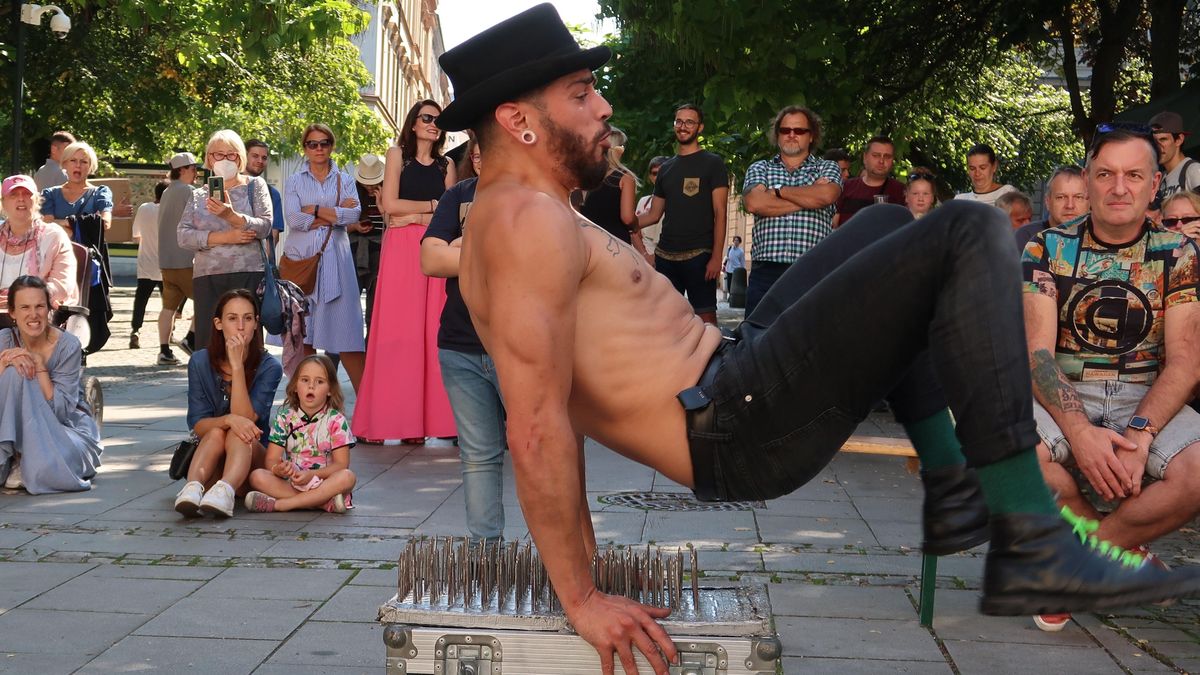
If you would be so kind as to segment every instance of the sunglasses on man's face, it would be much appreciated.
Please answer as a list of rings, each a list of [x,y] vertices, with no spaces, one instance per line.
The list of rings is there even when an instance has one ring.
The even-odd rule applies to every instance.
[[[1165,227],[1173,229],[1191,223],[1200,221],[1200,215],[1196,216],[1188,216],[1168,218],[1164,218],[1162,222]]]
[[[333,141],[329,139],[322,139],[320,140],[306,140],[304,143],[304,147],[310,150],[315,150],[321,148],[329,148],[333,146]]]
[[[426,124],[434,124],[438,118],[438,115],[431,114],[425,113],[417,115],[417,119]]]
[[[798,127],[784,127],[782,126],[778,128],[778,136],[787,136],[791,135],[798,136],[803,136],[808,134],[812,131],[808,128]]]

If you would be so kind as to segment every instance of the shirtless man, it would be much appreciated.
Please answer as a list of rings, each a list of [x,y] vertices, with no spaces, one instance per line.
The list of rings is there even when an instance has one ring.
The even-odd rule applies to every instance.
[[[440,58],[458,96],[438,120],[447,131],[474,128],[487,168],[466,224],[460,263],[460,287],[482,341],[495,362],[508,414],[508,437],[522,510],[571,625],[598,651],[603,673],[614,673],[614,652],[627,673],[635,673],[634,645],[660,675],[677,655],[672,640],[655,621],[667,611],[599,593],[588,570],[595,544],[584,487],[583,439],[585,435],[686,485],[704,499],[764,499],[788,493],[816,475],[870,410],[905,374],[918,354],[928,347],[958,419],[964,454],[977,471],[992,515],[982,608],[988,614],[1009,615],[1093,609],[1154,601],[1200,591],[1197,570],[1167,572],[1143,563],[1127,567],[1096,554],[1059,516],[1039,473],[1022,323],[1020,276],[1007,221],[1000,213],[971,203],[951,204],[904,228],[909,212],[900,207],[873,207],[804,256],[823,263],[851,256],[843,245],[864,228],[890,231],[808,289],[789,270],[769,292],[736,343],[701,321],[682,297],[636,253],[570,208],[570,191],[595,185],[604,177],[611,108],[595,90],[592,72],[609,58],[607,47],[580,50],[552,7],[543,3],[461,44]],[[848,303],[860,288],[872,288],[871,297]]]

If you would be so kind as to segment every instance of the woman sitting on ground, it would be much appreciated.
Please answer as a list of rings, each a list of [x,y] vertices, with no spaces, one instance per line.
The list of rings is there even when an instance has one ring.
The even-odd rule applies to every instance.
[[[20,276],[29,275],[38,277],[45,281],[50,293],[51,309],[63,304],[74,305],[78,303],[77,267],[70,240],[62,228],[42,221],[40,210],[42,199],[31,176],[15,175],[4,179],[0,193],[5,221],[0,227],[0,242],[3,246],[0,256],[0,302],[4,301],[8,286]]]
[[[101,447],[99,430],[82,395],[82,346],[78,339],[50,324],[51,293],[46,283],[36,276],[25,275],[18,278],[8,287],[7,308],[14,326],[0,330],[0,469],[6,488],[24,488],[32,494],[88,490],[100,464]]]
[[[272,402],[283,370],[278,360],[265,352],[255,296],[245,288],[225,292],[217,301],[209,344],[192,355],[188,365],[189,377],[187,422],[198,442],[187,475],[187,482],[177,495],[174,509],[187,516],[196,516],[201,511],[226,517],[233,516],[235,493],[242,487],[251,469],[263,467],[265,452],[262,440],[267,437]]]

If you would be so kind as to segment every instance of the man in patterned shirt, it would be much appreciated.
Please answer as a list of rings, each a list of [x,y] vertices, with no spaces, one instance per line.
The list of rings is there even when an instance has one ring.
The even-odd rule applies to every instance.
[[[1090,152],[1085,173],[1091,216],[1035,235],[1023,252],[1025,322],[1035,396],[1034,413],[1041,442],[1037,448],[1046,482],[1074,512],[1101,521],[1095,536],[1123,548],[1139,547],[1184,525],[1200,511],[1200,414],[1185,405],[1200,378],[1200,305],[1197,301],[1197,285],[1200,280],[1200,249],[1188,238],[1153,225],[1144,214],[1160,183],[1156,146],[1149,135],[1120,129],[1097,137]],[[1076,464],[1097,493],[1107,500],[1120,500],[1119,506],[1102,520],[1063,465]],[[1157,480],[1142,486],[1145,474]]]
[[[774,157],[754,162],[748,169],[743,187],[745,209],[754,215],[753,242],[751,252],[752,266],[747,286],[746,317],[750,316],[759,301],[795,260],[830,233],[837,200],[842,187],[842,173],[837,163],[815,157],[810,151],[820,143],[822,121],[814,112],[801,106],[786,106],[775,117],[768,135],[780,150]]]

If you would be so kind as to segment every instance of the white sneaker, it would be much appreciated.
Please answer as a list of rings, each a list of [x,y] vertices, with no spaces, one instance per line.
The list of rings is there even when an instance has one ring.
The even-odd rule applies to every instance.
[[[176,511],[188,517],[195,517],[199,515],[200,503],[204,494],[203,485],[197,481],[190,481],[185,484],[178,494],[174,506]]]
[[[14,455],[11,464],[10,472],[4,483],[4,487],[10,489],[19,489],[24,487],[20,467],[20,458]]]
[[[219,480],[204,495],[199,504],[200,510],[215,516],[232,517],[234,512],[235,490],[226,482]]]

